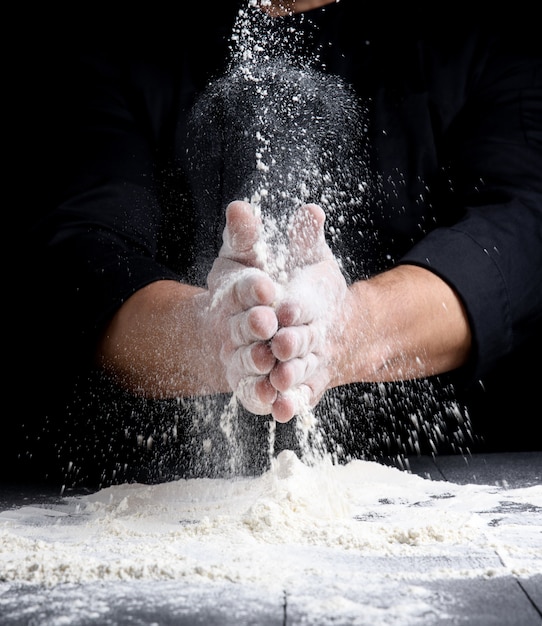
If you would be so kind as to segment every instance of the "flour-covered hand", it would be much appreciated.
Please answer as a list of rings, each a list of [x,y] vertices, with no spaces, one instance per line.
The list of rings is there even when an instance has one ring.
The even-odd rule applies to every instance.
[[[276,361],[268,343],[278,329],[277,317],[272,306],[276,298],[276,286],[270,277],[263,271],[257,250],[261,234],[261,223],[248,203],[237,201],[231,203],[226,209],[226,225],[223,235],[223,245],[207,279],[209,294],[209,305],[206,310],[208,331],[217,335],[220,348],[220,358],[226,370],[226,378],[232,390],[246,409],[258,415],[270,414],[278,393],[270,383],[268,375]]]
[[[324,231],[325,214],[318,205],[306,205],[298,211],[290,230],[288,279],[277,307],[279,329],[271,341],[271,350],[277,361],[268,378],[279,394],[273,404],[272,416],[278,421],[284,422],[316,405],[329,385],[331,377],[328,343],[330,335],[338,332],[348,291],[347,284],[337,261],[325,240]]]

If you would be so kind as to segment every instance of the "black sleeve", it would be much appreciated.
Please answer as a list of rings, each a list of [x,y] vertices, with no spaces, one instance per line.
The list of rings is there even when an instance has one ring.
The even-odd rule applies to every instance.
[[[203,8],[174,18],[169,10],[135,9],[126,20],[121,16],[95,17],[79,39],[83,28],[62,34],[53,54],[40,63],[44,76],[54,76],[54,83],[44,78],[45,93],[35,95],[41,102],[41,132],[51,147],[40,150],[49,190],[48,205],[34,228],[32,242],[36,281],[43,285],[44,306],[61,338],[74,343],[83,339],[85,349],[92,350],[105,323],[128,297],[148,283],[163,279],[185,280],[192,260],[194,228],[188,187],[179,159],[186,115],[196,94],[224,62],[224,50],[239,0],[228,0],[209,15]],[[72,18],[67,27],[77,26]]]
[[[526,53],[515,42],[515,47],[493,49],[476,75],[472,75],[466,106],[448,130],[453,146],[453,161],[449,168],[450,179],[455,187],[454,202],[461,202],[462,219],[450,226],[433,230],[402,257],[401,262],[423,266],[438,274],[456,290],[466,307],[474,336],[474,354],[471,373],[474,379],[482,377],[499,361],[527,342],[539,330],[542,323],[542,63],[539,51],[531,47]]]
[[[39,219],[34,230],[34,253],[36,257],[36,277],[47,293],[44,307],[51,316],[51,322],[67,340],[77,342],[82,339],[91,351],[105,323],[124,300],[144,285],[159,279],[179,279],[178,275],[161,263],[158,255],[159,233],[163,220],[162,209],[156,190],[156,168],[160,119],[170,92],[162,90],[154,112],[131,80],[132,68],[119,60],[95,55],[77,60],[63,76],[70,79],[69,89],[62,90],[63,100],[57,113],[58,140],[51,158],[56,157],[52,186],[53,209]]]

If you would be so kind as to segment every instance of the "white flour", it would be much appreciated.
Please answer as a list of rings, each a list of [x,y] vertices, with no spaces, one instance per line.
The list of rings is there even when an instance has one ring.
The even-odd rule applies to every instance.
[[[325,458],[306,465],[288,450],[281,453],[268,472],[259,477],[230,479],[190,479],[149,486],[137,484],[110,487],[84,497],[67,497],[59,504],[16,508],[0,512],[0,606],[18,620],[37,598],[59,603],[64,617],[47,623],[64,624],[101,618],[107,611],[108,597],[125,593],[116,583],[144,585],[174,583],[173,594],[168,586],[168,606],[178,598],[177,610],[183,603],[183,588],[189,588],[191,596],[207,599],[232,584],[248,606],[291,594],[310,615],[312,624],[340,623],[403,626],[437,614],[439,609],[425,584],[436,580],[502,576],[525,578],[542,573],[542,486],[510,489],[503,485],[461,485],[430,480],[372,462],[356,461],[336,466]],[[280,281],[288,261],[280,236],[286,231],[287,216],[273,221],[270,206],[283,204],[293,209],[306,200],[319,202],[332,215],[344,200],[344,180],[329,180],[327,161],[307,148],[311,143],[300,143],[300,150],[291,154],[292,169],[276,168],[275,149],[284,145],[265,127],[252,136],[256,141],[254,178],[248,181],[247,197],[267,220],[261,252],[267,270]],[[302,72],[275,77],[280,88],[294,88],[290,109],[280,112],[297,125],[298,98],[304,94],[295,81],[302,75],[311,86],[312,75]],[[275,111],[266,109],[268,84],[258,82],[262,77],[257,73],[242,75],[243,80],[254,81],[261,106],[261,120],[273,122]],[[245,61],[258,52],[253,38],[239,52]],[[345,188],[356,203],[365,192],[364,184]],[[230,413],[224,414],[221,425],[228,436],[233,424]],[[307,171],[307,178],[291,181],[287,174],[292,171]],[[337,215],[331,237],[340,238],[341,215]],[[249,26],[239,21],[239,41],[245,41]],[[324,182],[314,199],[313,181]],[[61,596],[71,589],[70,601],[62,604]],[[299,161],[299,154],[306,154],[307,164]],[[241,66],[256,71],[258,65]]]
[[[458,485],[433,481],[372,462],[355,461],[341,467],[324,461],[312,467],[302,464],[291,451],[281,453],[270,471],[259,477],[229,480],[213,479],[191,479],[150,486],[136,484],[107,488],[86,497],[67,497],[61,505],[41,507],[25,507],[0,513],[0,580],[51,585],[106,580],[134,580],[205,579],[254,583],[262,587],[287,589],[291,582],[323,569],[331,556],[338,563],[368,557],[410,558],[439,557],[437,570],[431,567],[422,572],[401,565],[388,574],[399,579],[513,574],[521,577],[542,572],[542,486],[508,490],[499,486]],[[470,559],[489,550],[500,557],[489,565]],[[459,556],[468,564],[460,571],[445,567],[446,560]]]
[[[283,451],[270,471],[258,477],[238,479],[190,479],[150,486],[138,484],[111,487],[85,497],[65,497],[61,504],[22,507],[0,513],[0,614],[13,620],[2,623],[60,626],[66,624],[158,624],[157,615],[193,616],[193,611],[221,611],[226,624],[236,614],[240,624],[274,623],[269,616],[280,616],[285,604],[291,624],[398,626],[441,623],[454,607],[434,583],[512,576],[523,580],[542,573],[542,485],[513,489],[500,485],[462,485],[428,479],[369,461],[355,461],[343,466],[322,461],[308,467],[290,451]],[[124,621],[118,622],[119,611],[130,610]],[[158,611],[148,617],[149,606]]]

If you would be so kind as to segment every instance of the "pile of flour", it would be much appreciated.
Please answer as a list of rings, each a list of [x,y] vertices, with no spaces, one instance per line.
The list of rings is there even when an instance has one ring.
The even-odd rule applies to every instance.
[[[186,479],[154,486],[135,484],[111,487],[83,497],[65,497],[57,504],[20,507],[0,513],[0,612],[9,624],[109,624],[128,623],[142,626],[173,615],[184,623],[200,623],[208,615],[229,624],[235,615],[238,623],[272,623],[287,614],[289,623],[326,625],[391,626],[454,623],[454,597],[435,585],[439,580],[455,586],[462,581],[510,576],[525,580],[542,573],[542,485],[513,489],[500,485],[461,485],[427,479],[368,461],[355,461],[339,466],[324,460],[307,466],[288,450],[281,452],[268,472],[258,477],[233,479]]]
[[[287,589],[292,582],[326,569],[332,558],[339,587],[343,560],[346,565],[345,581],[355,574],[364,559],[388,559],[392,567],[387,575],[395,579],[511,575],[526,576],[542,572],[542,486],[511,490],[500,486],[460,485],[430,480],[369,461],[355,461],[342,466],[323,461],[312,466],[305,465],[290,451],[282,451],[268,472],[258,477],[235,479],[188,479],[153,486],[137,484],[111,487],[83,497],[66,497],[59,505],[24,507],[0,513],[0,580],[49,586],[96,581],[167,580],[231,581],[257,585],[264,590]],[[488,551],[497,558],[476,560],[475,555],[487,555]],[[412,563],[426,559],[422,572]],[[452,564],[459,558],[461,572]],[[525,522],[529,512],[533,515],[530,524]],[[352,558],[357,564],[352,570]]]

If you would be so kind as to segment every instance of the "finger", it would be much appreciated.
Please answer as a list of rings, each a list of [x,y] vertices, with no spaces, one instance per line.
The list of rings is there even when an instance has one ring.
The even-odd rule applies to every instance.
[[[276,311],[280,326],[298,326],[302,324],[311,324],[321,319],[331,323],[334,313],[344,300],[347,289],[346,280],[335,260],[332,256],[329,260],[302,267],[294,268],[291,279],[276,306]]]
[[[230,336],[234,346],[240,346],[252,344],[256,341],[265,341],[271,339],[278,329],[278,321],[273,309],[265,306],[256,306],[247,311],[242,312],[230,318]]]
[[[272,407],[271,415],[277,422],[284,423],[289,421],[297,415],[301,415],[311,408],[310,401],[310,389],[302,384],[298,389],[290,391],[286,393],[279,393]]]
[[[246,267],[228,259],[217,258],[207,279],[209,289],[212,294],[212,307],[221,306],[227,311],[233,312],[241,310],[246,310],[256,305],[270,305],[276,300],[276,286],[270,277],[258,269],[251,267]]]
[[[271,305],[274,301],[276,297],[276,288],[274,283],[270,277],[259,270],[253,268],[251,271],[245,272],[241,279],[235,282],[233,289],[233,296],[240,305],[242,309],[247,309],[256,305]]]
[[[333,286],[323,288],[322,283],[313,284],[310,268],[305,269],[304,281],[297,280],[291,281],[285,294],[277,304],[275,310],[280,327],[299,327],[303,325],[311,325],[317,319],[321,318],[325,312],[325,307],[330,307],[329,297],[332,292]]]
[[[279,423],[285,423],[291,420],[296,415],[297,409],[297,405],[293,398],[279,394],[278,395],[275,401],[272,405],[271,412],[272,417]]]
[[[277,393],[268,380],[265,375],[260,377],[247,377],[241,380],[235,392],[236,397],[247,410],[257,415],[267,415],[271,414],[273,404],[277,397]]]
[[[221,354],[222,361],[226,366],[226,376],[232,390],[236,390],[242,380],[249,376],[259,376],[269,374],[275,365],[276,361],[266,344],[261,343],[248,346],[244,346],[230,353],[229,358]]]
[[[274,419],[279,422],[284,422],[289,421],[292,417],[302,415],[314,408],[318,403],[324,394],[329,384],[329,377],[326,370],[319,369],[314,376],[308,379],[297,387],[284,392],[279,392],[275,401],[273,404],[271,413]]]
[[[300,326],[291,326],[280,328],[274,335],[271,342],[271,348],[272,352],[277,359],[281,361],[286,361],[295,358],[305,357],[308,353],[319,351],[320,345],[320,335],[316,336],[314,326],[305,324]]]
[[[261,233],[262,225],[260,217],[256,215],[253,208],[249,203],[241,201],[234,201],[227,206],[226,211],[226,226],[223,233],[223,244],[219,253],[220,256],[238,261],[244,264],[261,267],[262,263],[259,260],[258,248],[257,244],[261,239]]]
[[[289,238],[290,258],[294,259],[297,265],[305,265],[310,264],[328,257],[324,231],[325,215],[324,211],[316,204],[308,204],[302,206],[295,214],[289,229]]]
[[[258,342],[251,345],[251,354],[255,369],[260,374],[269,374],[277,362],[272,352],[268,342]]]
[[[269,375],[270,382],[278,391],[283,393],[298,386],[312,376],[317,369],[322,366],[322,360],[313,353],[310,353],[303,358],[296,358],[283,362],[278,361],[271,371]]]

